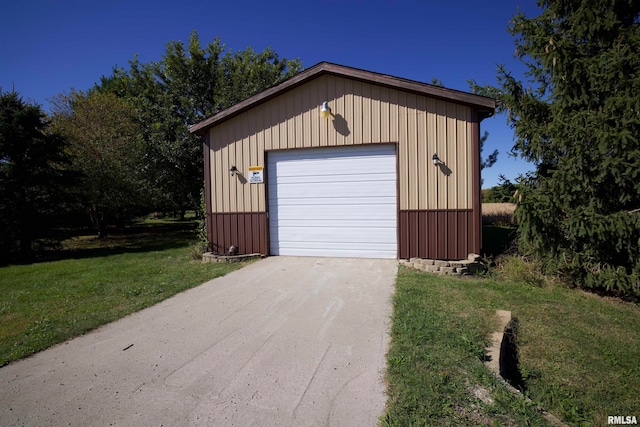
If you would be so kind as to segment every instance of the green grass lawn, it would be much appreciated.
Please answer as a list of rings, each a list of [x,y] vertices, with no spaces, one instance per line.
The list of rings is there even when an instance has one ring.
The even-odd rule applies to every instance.
[[[571,425],[606,425],[607,415],[640,415],[640,308],[636,305],[558,286],[550,286],[534,274],[515,264],[505,264],[513,279],[491,277],[462,279],[436,276],[401,268],[397,278],[387,375],[389,403],[381,424],[390,426],[433,425],[546,425],[535,406],[540,405]],[[204,264],[194,259],[193,223],[166,220],[144,222],[106,239],[81,236],[65,242],[63,251],[50,253],[39,263],[0,267],[0,366],[16,360],[160,301],[179,292],[239,268],[244,264]],[[518,339],[521,371],[527,395],[534,405],[514,395],[483,366],[484,348],[495,327],[495,309],[509,309],[520,322]]]
[[[546,425],[531,405],[505,391],[505,387],[489,374],[482,361],[484,347],[495,325],[495,309],[510,310],[520,323],[518,339],[521,370],[527,395],[534,402],[556,415],[569,425],[607,425],[607,415],[640,415],[640,308],[636,305],[557,286],[534,286],[528,281],[514,281],[499,279],[462,279],[436,276],[401,268],[398,277],[392,324],[392,340],[388,358],[389,406],[382,424],[397,426],[420,425]],[[478,399],[485,391],[492,400]]]
[[[13,265],[0,267],[0,366],[14,361],[158,302],[184,290],[195,286],[239,268],[245,264],[204,264],[194,259],[192,246],[195,242],[193,223],[165,220],[146,222],[103,240],[90,236],[80,236],[64,243],[65,249],[45,256],[50,260],[26,265]]]

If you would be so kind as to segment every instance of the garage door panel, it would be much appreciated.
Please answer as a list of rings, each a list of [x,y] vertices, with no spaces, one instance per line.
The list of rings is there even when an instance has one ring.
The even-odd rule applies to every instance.
[[[312,242],[308,243],[302,242],[297,242],[280,249],[279,255],[312,256],[345,256],[344,253],[348,256],[362,258],[361,251],[357,246],[346,243],[337,244],[333,243]],[[396,249],[395,245],[387,244],[387,245],[371,243],[370,242],[368,252],[376,255],[375,258],[388,258],[395,257]],[[330,254],[335,252],[335,255]]]
[[[330,162],[326,162],[326,157],[300,161],[293,160],[288,164],[277,164],[277,170],[278,174],[284,176],[299,175],[303,175],[311,170],[320,175],[338,175],[349,174],[354,158],[357,162],[359,156],[344,158],[338,158],[332,157]],[[395,165],[388,164],[386,156],[367,156],[367,163],[368,169],[361,172],[366,173],[378,168],[382,173],[394,170]]]
[[[324,149],[293,150],[268,153],[269,214],[271,253],[275,255],[370,257],[375,258],[397,258],[397,195],[395,146],[359,146]]]
[[[326,153],[331,151],[330,155],[332,159],[337,160],[347,158],[361,157],[363,147],[366,149],[368,157],[374,157],[378,156],[385,157],[389,155],[389,150],[395,147],[388,145],[368,145],[366,146],[350,146],[336,147],[316,150],[314,149],[273,151],[272,153],[277,155],[278,159],[302,161],[322,159],[327,157]],[[321,150],[327,150],[322,153]]]
[[[318,231],[314,230],[310,231],[303,230],[299,227],[280,227],[278,233],[280,241],[285,244],[299,243],[300,242],[312,244],[321,242],[337,246],[341,244],[377,244],[386,239],[391,239],[394,237],[396,230],[388,228],[378,228],[358,229],[358,231],[348,228],[344,228],[341,230],[331,230],[331,233],[324,233],[320,230]]]
[[[364,214],[356,209],[350,209],[346,210],[339,206],[334,207],[328,206],[315,209],[312,206],[306,205],[300,206],[285,206],[286,209],[281,209],[277,214],[270,214],[269,219],[273,221],[298,221],[303,220],[308,227],[310,222],[313,222],[312,227],[328,225],[317,222],[324,220],[334,222],[337,220],[353,220],[363,222],[385,220],[392,224],[396,223],[395,218],[388,217],[395,214],[395,210],[388,206],[379,209],[366,211],[367,219],[363,220]],[[364,210],[373,209],[367,205],[360,205]]]
[[[330,257],[372,258],[396,258],[397,251],[395,245],[393,248],[388,250],[382,249],[370,249],[366,252],[364,252],[359,248],[350,248],[348,247],[321,249],[323,248],[284,248],[280,249],[278,255],[289,256],[307,256]]]
[[[381,181],[373,181],[364,183],[348,182],[318,183],[314,186],[308,183],[300,183],[283,185],[279,185],[275,190],[275,194],[279,200],[293,197],[298,198],[306,198],[329,197],[339,194],[343,194],[349,198],[362,194],[368,196],[379,194],[389,194],[392,190],[395,194],[396,187],[395,182]]]
[[[379,206],[390,205],[395,209],[396,203],[395,197],[379,197],[357,196],[352,197],[326,197],[322,198],[322,206],[330,206],[336,208],[344,204],[345,200],[349,201],[350,206],[356,207],[360,205],[375,205]],[[303,199],[299,198],[287,198],[279,199],[279,206],[280,208],[288,206],[317,206],[319,197],[307,198]]]
[[[289,184],[293,184],[334,183],[352,182],[356,183],[367,182],[387,182],[395,178],[395,171],[393,172],[388,172],[361,174],[357,175],[353,174],[327,174],[310,176],[310,175],[293,175],[284,176],[278,175],[278,186],[279,188]]]
[[[327,226],[316,221],[327,220],[333,221],[338,220],[352,220],[363,221],[363,216],[367,215],[366,222],[387,219],[390,223],[395,224],[395,220],[388,217],[396,213],[392,206],[388,205],[379,208],[369,205],[359,205],[353,207],[361,209],[346,209],[341,206],[324,206],[315,208],[306,206],[288,206],[284,209],[280,209],[277,213],[270,216],[270,219],[276,221],[291,220],[296,221],[307,220],[314,220],[313,226]]]
[[[291,165],[284,167],[279,165],[276,171],[279,177],[288,178],[294,177],[317,176],[352,177],[359,175],[352,173],[351,168],[353,164],[353,159],[345,159],[338,162],[332,161],[329,165],[321,161],[309,161],[303,164]],[[378,172],[384,174],[395,173],[395,169],[386,164],[385,159],[374,159],[367,162],[367,169],[361,171],[361,174],[368,175],[376,175]]]
[[[286,249],[306,249],[304,250],[319,249],[325,251],[335,250],[336,251],[341,251],[350,250],[348,251],[363,250],[355,244],[351,243],[341,242],[295,241],[280,250]],[[367,245],[367,251],[372,252],[394,252],[395,254],[396,249],[395,245],[386,243],[368,242]]]
[[[320,228],[330,229],[347,228],[354,228],[362,226],[359,220],[353,219],[355,220],[343,220],[339,221],[333,220],[316,220],[317,227]],[[296,219],[295,220],[275,221],[270,222],[270,227],[279,227],[279,234],[282,234],[284,230],[289,228],[294,229],[300,229],[308,226],[306,219]],[[386,229],[392,229],[395,233],[395,223],[385,219],[377,220],[368,221],[367,224],[368,228],[375,230]],[[335,232],[339,232],[339,230],[335,230]]]
[[[298,163],[288,163],[280,166],[285,169],[295,169],[303,166],[312,165],[320,170],[330,170],[334,165],[343,166],[351,166],[353,159],[359,159],[362,155],[356,151],[351,151],[351,154],[343,155],[336,152],[331,153],[331,163],[323,161],[328,157],[321,153],[309,153],[309,156],[299,156],[297,152],[290,156],[283,153],[278,153],[279,160],[292,160]],[[365,147],[368,152],[367,157],[367,163],[371,164],[376,163],[382,166],[387,167],[386,161],[389,150],[385,149],[375,154],[372,152],[370,147]],[[357,150],[361,147],[345,147],[349,149]],[[329,148],[326,150],[334,150],[337,148]]]
[[[357,250],[361,250],[348,243],[322,242],[311,242],[302,241],[298,242],[293,242],[285,248],[288,249],[321,249],[326,251],[333,250],[348,250],[352,251]],[[378,243],[368,243],[367,250],[373,252],[378,252],[382,251],[391,252],[396,250],[395,245]]]

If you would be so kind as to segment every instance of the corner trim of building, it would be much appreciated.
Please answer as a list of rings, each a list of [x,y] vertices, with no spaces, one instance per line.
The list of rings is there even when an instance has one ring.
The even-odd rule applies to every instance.
[[[480,253],[482,245],[482,235],[481,192],[481,169],[480,146],[480,121],[477,109],[472,109],[472,161],[472,207],[474,220],[473,239],[469,252],[472,253]]]
[[[211,167],[211,150],[210,133],[208,130],[205,135],[203,147],[204,155],[204,182],[205,212],[203,212],[205,219],[206,235],[208,240],[208,244],[211,243],[213,235],[213,228],[211,222],[208,217],[208,213],[212,212],[212,190],[211,182],[212,176]],[[213,250],[209,246],[206,250]]]

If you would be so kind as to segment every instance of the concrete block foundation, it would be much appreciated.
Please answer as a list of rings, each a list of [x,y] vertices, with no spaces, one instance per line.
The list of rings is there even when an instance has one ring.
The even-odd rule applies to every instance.
[[[430,259],[412,258],[408,260],[401,260],[400,264],[413,269],[439,275],[445,275],[464,276],[473,275],[485,269],[485,267],[480,256],[476,254],[470,254],[467,259],[451,261]]]

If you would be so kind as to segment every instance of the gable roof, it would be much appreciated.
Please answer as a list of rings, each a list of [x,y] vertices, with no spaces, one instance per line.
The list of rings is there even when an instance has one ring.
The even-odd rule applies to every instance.
[[[481,119],[492,116],[496,107],[496,101],[491,98],[401,78],[326,62],[321,62],[272,87],[215,114],[189,127],[190,132],[201,136],[212,127],[241,113],[320,76],[327,74],[348,78],[391,88],[428,96],[448,101],[465,104],[478,108]]]

